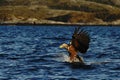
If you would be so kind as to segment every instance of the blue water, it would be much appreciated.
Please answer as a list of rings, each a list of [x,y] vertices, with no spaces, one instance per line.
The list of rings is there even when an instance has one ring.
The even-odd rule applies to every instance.
[[[58,26],[59,27],[47,26],[18,26],[0,26],[0,80],[120,80],[120,27],[81,27],[85,29],[90,34],[91,38],[90,47],[85,55],[80,55],[84,57],[85,63],[90,65],[93,67],[85,69],[81,67],[77,68],[73,67],[69,64],[66,62],[68,52],[63,49],[59,49],[59,45],[63,43],[69,43],[72,34],[74,29],[74,27]]]

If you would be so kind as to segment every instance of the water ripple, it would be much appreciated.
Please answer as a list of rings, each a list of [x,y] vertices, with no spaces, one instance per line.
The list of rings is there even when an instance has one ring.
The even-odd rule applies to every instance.
[[[120,47],[120,28],[118,27],[81,27],[83,28],[90,33],[91,38],[90,47],[88,51],[85,55],[80,55],[84,57],[85,63],[88,65],[82,65],[84,66],[79,65],[76,68],[76,64],[70,64],[67,62],[69,59],[67,51],[63,49],[59,49],[59,45],[63,43],[69,43],[74,27],[49,27],[43,26],[39,27],[35,26],[23,26],[25,27],[17,26],[10,27],[8,26],[0,26],[0,80],[89,80],[87,79],[94,80],[118,80],[120,72],[120,61],[119,63],[120,57],[119,51]]]

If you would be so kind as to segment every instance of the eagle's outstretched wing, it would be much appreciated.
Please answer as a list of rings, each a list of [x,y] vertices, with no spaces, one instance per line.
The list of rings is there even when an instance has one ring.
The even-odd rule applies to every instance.
[[[75,30],[72,36],[72,40],[71,43],[77,51],[82,52],[80,53],[85,53],[89,47],[90,38],[87,32],[83,30],[80,30],[80,27],[76,28],[75,29]]]

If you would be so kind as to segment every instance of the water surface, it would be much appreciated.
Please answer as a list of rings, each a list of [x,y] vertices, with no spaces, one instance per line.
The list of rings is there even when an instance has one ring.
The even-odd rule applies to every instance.
[[[68,52],[63,49],[59,49],[59,45],[63,43],[69,43],[72,34],[74,29],[74,27],[60,26],[56,27],[52,26],[40,26],[42,27],[36,26],[0,26],[0,80],[119,80],[120,78],[120,28],[118,27],[82,27],[90,34],[91,38],[90,47],[85,55],[82,55],[84,58],[86,64],[89,64],[94,63],[93,67],[91,68],[85,69],[81,67],[79,68],[75,68],[71,67],[71,65],[66,63]]]

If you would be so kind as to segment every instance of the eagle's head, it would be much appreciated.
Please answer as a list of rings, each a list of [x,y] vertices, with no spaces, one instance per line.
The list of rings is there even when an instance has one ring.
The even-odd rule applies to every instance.
[[[69,45],[65,43],[63,43],[63,44],[59,46],[59,48],[63,48],[68,49]]]

